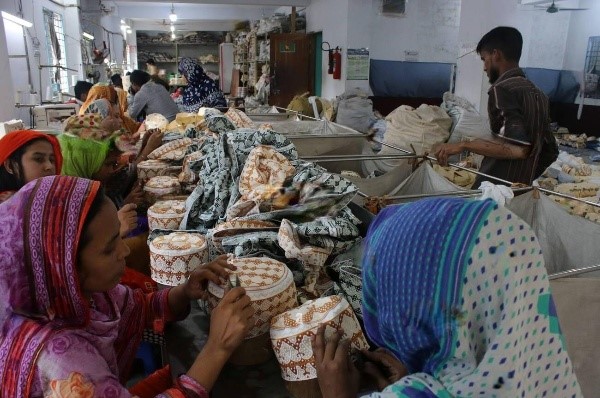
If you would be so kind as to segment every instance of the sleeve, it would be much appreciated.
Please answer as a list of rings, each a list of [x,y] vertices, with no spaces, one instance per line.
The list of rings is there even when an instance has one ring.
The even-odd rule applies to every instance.
[[[80,335],[69,333],[65,333],[56,336],[51,339],[40,354],[37,364],[36,380],[40,389],[34,392],[41,396],[55,398],[113,397],[118,398],[128,398],[133,396],[119,381],[113,370],[95,346]],[[208,398],[208,392],[199,383],[187,376],[183,375],[173,382],[169,388],[156,394],[157,398]]]
[[[431,376],[424,373],[417,373],[403,378],[397,382],[387,387],[382,392],[372,393],[362,398],[431,398],[450,397],[454,396],[447,391],[441,383],[440,383]]]
[[[134,95],[131,103],[128,109],[129,116],[135,120],[145,107],[148,101],[147,94],[143,86],[139,92]]]
[[[515,94],[500,86],[495,86],[492,90],[496,107],[500,113],[503,122],[495,136],[515,144],[524,145],[532,145],[533,139],[527,129],[525,122],[522,108]]]

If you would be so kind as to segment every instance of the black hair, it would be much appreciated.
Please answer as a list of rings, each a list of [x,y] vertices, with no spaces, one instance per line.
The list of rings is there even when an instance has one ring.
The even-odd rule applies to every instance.
[[[483,36],[476,47],[476,52],[480,55],[483,51],[491,53],[494,49],[501,51],[503,54],[505,59],[509,61],[519,62],[521,56],[523,44],[523,39],[521,33],[516,28],[500,26],[493,29]]]
[[[150,80],[150,76],[148,73],[141,70],[135,70],[131,73],[130,77],[130,81],[131,83],[141,87],[142,86]]]
[[[122,79],[120,74],[115,74],[111,76],[111,81],[114,86],[122,88],[123,86],[123,84]]]
[[[7,191],[17,191],[25,185],[24,174],[24,170],[22,164],[22,158],[28,147],[36,142],[44,140],[42,137],[28,142],[17,149],[7,158],[14,172],[10,173],[4,166],[4,164],[0,164],[0,192]]]
[[[91,204],[83,224],[82,230],[79,242],[78,250],[80,250],[84,247],[90,242],[92,237],[87,232],[88,227],[91,222],[97,215],[100,211],[106,197],[104,187],[101,185],[97,192],[95,197]]]
[[[77,81],[77,82],[74,87],[74,93],[76,98],[82,101],[81,96],[88,93],[93,86],[93,84],[86,81]]]
[[[146,64],[150,65],[154,65],[154,66],[156,65],[155,61],[151,58],[147,60],[146,63]]]

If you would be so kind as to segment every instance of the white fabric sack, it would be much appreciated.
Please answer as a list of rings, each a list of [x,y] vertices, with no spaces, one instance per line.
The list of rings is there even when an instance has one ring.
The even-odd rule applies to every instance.
[[[403,105],[396,109],[386,117],[387,125],[385,134],[384,143],[402,148],[406,150],[411,150],[411,144],[417,153],[417,154],[430,153],[432,148],[435,144],[445,142],[449,136],[449,132],[452,122],[451,118],[440,107],[423,104],[417,109]],[[384,146],[380,152],[382,155],[397,154],[397,150]]]
[[[367,98],[367,94],[359,90],[349,90],[338,98],[338,104],[336,122],[342,125],[346,126],[363,133],[367,133],[372,123],[372,119],[375,119],[371,100]]]
[[[492,137],[488,119],[482,116],[470,102],[463,98],[455,95],[447,91],[443,97],[443,101],[441,108],[445,110],[452,119],[452,123],[451,134],[448,142],[452,143],[459,142],[470,139],[491,139]]]

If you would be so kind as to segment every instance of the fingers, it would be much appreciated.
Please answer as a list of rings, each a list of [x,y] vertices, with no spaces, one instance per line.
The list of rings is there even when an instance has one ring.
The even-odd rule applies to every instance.
[[[325,343],[325,339],[324,334],[325,330],[325,326],[321,325],[317,330],[316,335],[312,337],[311,343],[317,366],[322,362],[324,357]]]
[[[327,341],[325,348],[324,358],[326,359],[333,360],[335,359],[336,352],[340,341],[342,336],[342,334],[340,331],[336,331]]]
[[[351,341],[348,339],[346,339],[341,341],[341,342],[337,347],[336,351],[335,352],[335,359],[340,363],[346,364],[346,365],[349,371],[351,369],[349,365],[351,364],[349,356],[350,348]],[[341,332],[340,335],[341,337]]]
[[[245,289],[241,287],[237,287],[230,290],[230,291],[226,293],[222,300],[223,303],[233,303],[237,301],[246,295]]]
[[[134,203],[129,203],[125,205],[121,208],[121,211],[126,212],[135,211],[137,207],[138,206]]]
[[[381,371],[374,363],[370,362],[366,362],[364,368],[365,373],[373,378],[379,390],[382,390],[388,386],[389,382]]]

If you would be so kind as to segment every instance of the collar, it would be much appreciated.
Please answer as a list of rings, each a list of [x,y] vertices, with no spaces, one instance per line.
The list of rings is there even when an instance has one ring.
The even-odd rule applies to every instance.
[[[496,86],[506,80],[516,77],[526,77],[523,71],[520,67],[517,67],[510,69],[505,72],[501,75],[499,77],[496,82],[492,85],[490,89]]]

